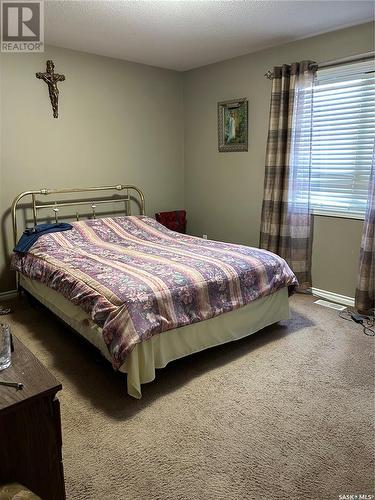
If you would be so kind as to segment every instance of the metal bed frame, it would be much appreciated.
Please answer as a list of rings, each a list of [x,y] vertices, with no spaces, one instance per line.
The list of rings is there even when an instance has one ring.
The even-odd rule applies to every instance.
[[[91,206],[91,217],[96,219],[96,209],[98,205],[105,204],[121,203],[125,205],[125,215],[131,215],[131,202],[135,201],[139,206],[140,215],[145,215],[145,198],[142,190],[134,185],[128,185],[118,184],[111,186],[98,186],[83,188],[42,189],[25,191],[19,194],[14,200],[11,207],[13,235],[14,246],[16,246],[19,238],[17,216],[17,209],[20,208],[19,202],[27,197],[31,197],[32,220],[35,226],[38,222],[38,211],[43,209],[52,210],[55,222],[58,222],[59,217],[58,213],[60,208],[66,207]],[[50,196],[64,194],[99,193],[97,192],[112,191],[112,196],[104,198],[92,197],[83,200],[61,201],[56,200],[52,203],[44,203],[38,200],[38,196]],[[116,196],[116,192],[120,192],[125,191],[125,196]],[[80,215],[77,210],[74,217],[79,221]],[[17,272],[17,290],[19,290],[19,277]]]
[[[135,192],[138,196],[140,211],[140,215],[145,215],[145,199],[142,190],[133,185],[125,185],[120,184],[112,186],[105,186],[81,188],[42,189],[36,190],[30,190],[20,193],[14,200],[11,207],[12,218],[13,236],[14,243],[16,246],[18,239],[17,210],[20,200],[31,195],[31,206],[33,214],[33,221],[36,226],[38,219],[38,210],[43,209],[52,209],[54,213],[54,220],[58,223],[58,212],[61,207],[82,206],[87,206],[91,205],[92,213],[92,218],[96,218],[96,208],[98,204],[119,203],[125,203],[125,215],[131,215],[131,201],[137,199],[130,195]],[[42,203],[37,200],[38,195],[50,196],[51,195],[62,194],[96,192],[102,191],[126,191],[126,196],[107,198],[108,199],[96,198],[91,198],[87,200],[71,201],[54,201],[54,203]],[[76,211],[75,217],[78,221],[80,216]]]

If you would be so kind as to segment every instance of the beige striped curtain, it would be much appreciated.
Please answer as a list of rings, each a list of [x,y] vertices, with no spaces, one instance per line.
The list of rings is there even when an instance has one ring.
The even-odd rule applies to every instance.
[[[355,298],[355,306],[359,313],[370,315],[374,314],[375,304],[375,170],[374,162],[375,160],[375,144],[374,150],[372,166],[369,184],[367,207],[364,223],[360,254],[359,275]]]
[[[301,289],[311,287],[311,255],[312,233],[312,216],[310,212],[310,164],[311,130],[313,91],[313,83],[317,65],[310,61],[305,61],[273,68],[273,73],[270,112],[266,157],[264,190],[260,236],[260,247],[276,253],[286,260],[296,275]]]

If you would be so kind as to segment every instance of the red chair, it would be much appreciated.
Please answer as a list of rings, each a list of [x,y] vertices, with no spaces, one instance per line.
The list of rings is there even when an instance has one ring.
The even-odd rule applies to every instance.
[[[185,234],[186,232],[186,222],[187,224],[186,215],[186,210],[177,210],[175,211],[164,212],[156,213],[155,216],[156,220],[163,225],[169,229],[177,232]]]

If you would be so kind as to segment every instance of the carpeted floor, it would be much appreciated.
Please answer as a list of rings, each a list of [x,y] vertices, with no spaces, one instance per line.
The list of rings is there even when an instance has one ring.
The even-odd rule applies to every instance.
[[[13,325],[13,331],[62,382],[63,390],[60,394],[62,416],[64,465],[68,500],[187,500],[298,499],[315,500],[336,499],[345,494],[374,494],[374,469],[372,461],[374,446],[373,409],[374,371],[373,367],[374,339],[364,336],[359,326],[338,318],[337,312],[314,304],[310,296],[294,296],[291,300],[293,319],[268,328],[246,339],[180,360],[159,371],[156,381],[143,387],[143,399],[138,401],[126,396],[124,378],[114,373],[89,346],[44,311],[32,309],[25,301],[14,301],[14,313],[7,317]]]

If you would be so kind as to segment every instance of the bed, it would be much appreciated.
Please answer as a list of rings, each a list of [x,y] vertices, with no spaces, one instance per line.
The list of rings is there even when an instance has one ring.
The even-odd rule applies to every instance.
[[[242,338],[278,321],[289,319],[288,294],[298,281],[284,260],[270,252],[240,245],[218,242],[180,234],[169,230],[145,214],[144,194],[136,186],[118,185],[81,189],[43,190],[22,192],[15,200],[12,206],[14,241],[18,240],[17,210],[24,197],[31,197],[32,224],[36,226],[41,210],[52,210],[56,222],[60,210],[69,207],[91,207],[90,217],[80,221],[78,213],[71,230],[42,235],[26,254],[14,253],[11,266],[17,271],[19,290],[25,290],[96,347],[116,370],[127,373],[127,388],[130,396],[141,398],[141,384],[154,380],[156,369],[165,367],[169,362],[202,350]],[[110,198],[67,200],[42,203],[38,197],[76,193],[96,193],[100,191],[117,191],[125,194]],[[103,203],[121,203],[126,215],[97,217],[98,206]],[[131,207],[135,202],[139,208],[139,215],[131,215]]]

